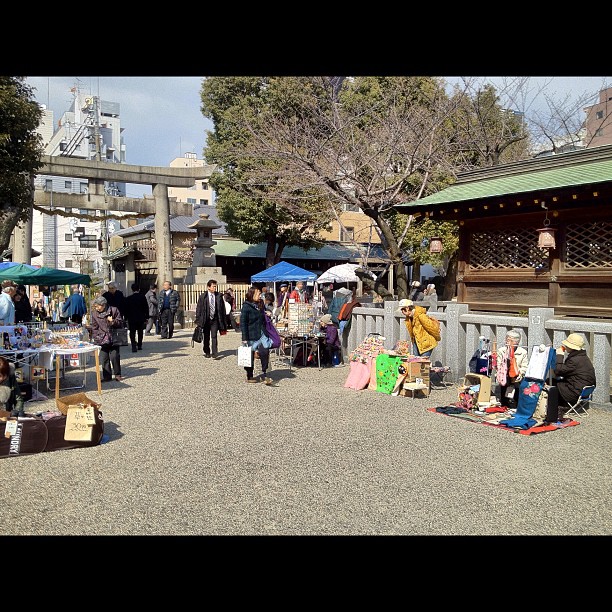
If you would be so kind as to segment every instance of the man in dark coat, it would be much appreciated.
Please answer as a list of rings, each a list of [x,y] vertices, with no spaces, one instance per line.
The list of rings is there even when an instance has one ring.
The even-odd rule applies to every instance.
[[[132,347],[132,352],[137,352],[137,350],[142,350],[143,337],[145,325],[149,317],[149,307],[146,297],[140,291],[139,284],[135,283],[131,285],[132,293],[125,299],[124,308],[129,330],[129,334]]]
[[[113,281],[109,281],[107,285],[108,290],[101,295],[107,300],[108,305],[118,308],[121,314],[124,319],[126,318],[125,313],[125,297],[122,291],[117,288],[117,284]]]
[[[195,323],[203,329],[203,353],[204,357],[218,359],[218,332],[225,334],[227,329],[225,302],[220,294],[217,290],[217,281],[212,279],[207,282],[207,290],[199,298],[196,307]]]
[[[585,341],[578,333],[572,333],[562,342],[557,354],[554,372],[556,378],[555,383],[559,391],[558,406],[558,421],[562,420],[565,413],[577,400],[584,386],[596,385],[596,377],[594,367],[584,349]]]

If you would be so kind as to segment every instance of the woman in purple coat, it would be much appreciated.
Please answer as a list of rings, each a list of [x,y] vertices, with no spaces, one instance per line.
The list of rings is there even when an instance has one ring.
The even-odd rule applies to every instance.
[[[320,320],[320,328],[325,331],[325,349],[327,356],[327,361],[334,367],[339,367],[341,364],[340,353],[341,355],[341,342],[339,336],[338,328],[333,324],[331,314],[324,314]]]

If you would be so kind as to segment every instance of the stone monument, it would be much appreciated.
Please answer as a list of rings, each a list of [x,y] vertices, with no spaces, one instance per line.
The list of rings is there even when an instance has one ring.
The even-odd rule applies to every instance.
[[[216,258],[213,246],[218,243],[212,239],[212,231],[222,226],[210,219],[208,214],[200,214],[200,219],[188,226],[197,230],[197,236],[194,242],[195,248],[193,256],[192,265],[188,269],[183,282],[186,284],[206,284],[207,281],[214,278],[219,284],[227,282],[226,276],[222,273],[222,269],[216,266]]]

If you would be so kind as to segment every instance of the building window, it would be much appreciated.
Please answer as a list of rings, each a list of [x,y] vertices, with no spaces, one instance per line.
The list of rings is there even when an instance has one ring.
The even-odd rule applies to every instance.
[[[70,190],[72,189],[72,181],[70,181],[66,180],[64,185],[65,189]]]
[[[64,268],[72,268],[73,266],[73,264],[72,260],[65,260]]]
[[[194,205],[196,205],[196,199],[194,198],[187,198],[187,203]]]
[[[52,191],[52,179],[46,179],[45,182],[45,191]]]
[[[79,209],[79,214],[82,215],[88,216],[90,213],[90,211],[86,209]]]
[[[208,183],[207,181],[203,181],[201,185],[203,186],[201,187],[203,190],[207,190],[209,187]]]
[[[345,242],[350,241],[354,239],[354,228],[352,227],[344,227],[346,228],[341,228],[340,236],[340,240],[341,242]]]
[[[72,242],[73,238],[72,234],[71,233],[67,233],[66,235],[65,233],[65,241],[68,242]]]
[[[83,274],[87,274],[91,275],[95,273],[94,266],[94,262],[85,260],[80,262],[80,273]]]
[[[603,119],[604,114],[603,110],[601,110],[596,112],[596,119]]]
[[[80,192],[81,194],[85,194],[88,193],[88,184],[86,183],[80,183]]]
[[[595,136],[600,137],[604,136],[604,132],[602,128],[600,128],[595,132]]]
[[[200,205],[203,206],[207,206],[208,204],[208,199],[200,199]]]
[[[72,209],[71,207],[67,207],[64,209],[66,213],[72,213]]]

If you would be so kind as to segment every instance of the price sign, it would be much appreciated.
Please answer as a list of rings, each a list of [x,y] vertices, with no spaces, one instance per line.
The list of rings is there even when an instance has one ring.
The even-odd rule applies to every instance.
[[[79,362],[79,355],[77,354],[71,354],[70,357],[70,362],[69,362],[71,367],[79,367],[80,363]]]
[[[75,406],[69,406],[67,410],[67,417],[64,435],[64,439],[68,441],[91,441],[93,431],[92,424],[88,415],[88,411],[94,412],[91,406],[87,407]]]

